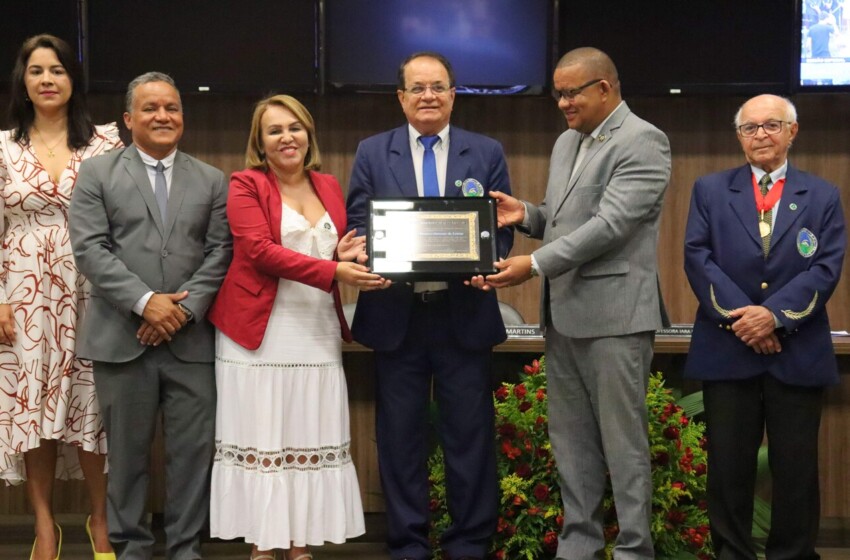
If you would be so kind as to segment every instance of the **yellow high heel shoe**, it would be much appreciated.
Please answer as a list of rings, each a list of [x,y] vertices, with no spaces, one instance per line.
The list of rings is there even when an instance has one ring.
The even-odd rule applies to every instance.
[[[62,530],[60,525],[54,524],[58,532],[57,550],[57,554],[54,560],[60,560],[61,555],[62,537]],[[33,560],[33,558],[37,542],[37,536],[34,540],[33,547],[31,553],[30,560]]]
[[[88,516],[86,522],[86,531],[90,541],[92,548],[93,556],[94,560],[116,560],[116,556],[114,552],[96,552],[95,545],[90,526],[91,516]]]

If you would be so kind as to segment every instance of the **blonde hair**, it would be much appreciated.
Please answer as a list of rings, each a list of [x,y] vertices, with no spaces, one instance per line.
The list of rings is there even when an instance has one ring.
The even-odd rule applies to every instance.
[[[290,95],[277,94],[264,99],[257,103],[254,110],[249,138],[246,150],[245,162],[246,168],[268,170],[268,166],[262,146],[262,140],[261,119],[269,106],[276,105],[291,111],[296,118],[305,128],[308,135],[309,145],[305,160],[305,170],[319,170],[321,166],[321,157],[316,137],[313,117],[303,104]]]

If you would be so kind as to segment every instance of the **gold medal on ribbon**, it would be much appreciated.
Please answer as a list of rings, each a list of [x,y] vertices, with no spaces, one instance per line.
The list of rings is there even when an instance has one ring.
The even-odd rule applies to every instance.
[[[762,238],[767,237],[771,232],[771,225],[764,221],[759,221],[759,231]]]

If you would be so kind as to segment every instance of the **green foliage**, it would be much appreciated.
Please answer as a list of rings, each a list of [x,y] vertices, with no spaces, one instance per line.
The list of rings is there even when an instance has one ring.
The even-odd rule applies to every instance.
[[[564,515],[556,470],[548,435],[545,359],[526,365],[517,384],[503,384],[494,393],[496,413],[497,464],[501,495],[497,531],[492,544],[490,558],[497,560],[545,560],[554,558]],[[646,403],[650,421],[649,437],[654,489],[651,526],[657,557],[671,559],[710,558],[710,540],[705,500],[706,461],[703,424],[691,420],[675,402],[672,392],[664,387],[663,376],[659,373],[651,376]],[[441,558],[438,537],[451,523],[446,506],[445,479],[442,451],[438,446],[429,460],[431,489],[432,539],[436,558]],[[613,500],[609,491],[603,503],[608,558],[618,531]]]

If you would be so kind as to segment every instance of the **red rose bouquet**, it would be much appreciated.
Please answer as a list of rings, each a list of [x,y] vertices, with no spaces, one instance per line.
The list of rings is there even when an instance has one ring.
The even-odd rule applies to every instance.
[[[524,367],[517,384],[503,384],[494,393],[496,413],[497,462],[501,496],[497,528],[491,549],[491,558],[502,560],[541,560],[554,558],[563,518],[570,512],[563,512],[554,459],[548,437],[545,363],[542,359]],[[665,389],[661,373],[651,376],[647,398],[650,428],[649,433],[654,488],[652,530],[657,556],[661,558],[710,558],[710,540],[705,502],[706,457],[704,449],[704,425],[689,419],[675,402],[672,391]],[[436,559],[441,557],[437,537],[452,523],[447,513],[442,450],[438,447],[429,460],[431,489],[432,535]],[[618,530],[613,500],[609,493],[604,503],[608,557]]]

